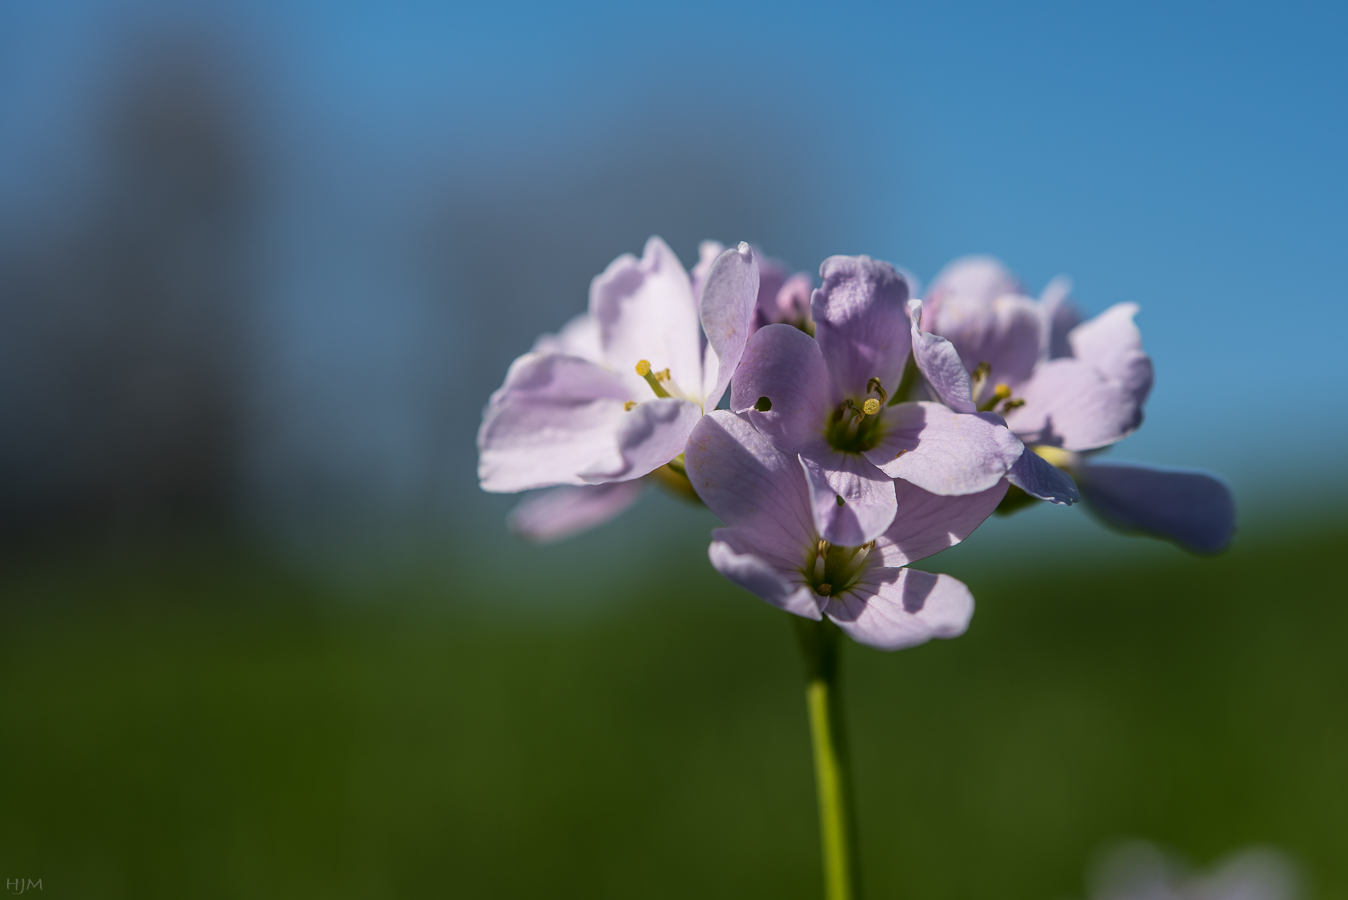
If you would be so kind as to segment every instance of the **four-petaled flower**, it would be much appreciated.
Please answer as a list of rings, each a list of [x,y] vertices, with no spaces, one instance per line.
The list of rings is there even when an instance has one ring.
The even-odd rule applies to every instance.
[[[973,611],[973,598],[966,585],[951,577],[905,568],[909,564],[959,543],[993,512],[1008,488],[1002,479],[983,491],[957,496],[938,496],[902,480],[886,482],[898,512],[884,532],[856,546],[830,542],[816,526],[808,463],[796,454],[783,451],[744,417],[723,409],[706,416],[693,429],[686,457],[688,477],[706,504],[728,526],[715,531],[708,554],[715,569],[770,604],[814,621],[826,616],[857,642],[892,651],[934,639],[958,636],[965,631]]]
[[[1070,504],[1078,497],[1071,480],[1029,453],[996,413],[977,410],[969,399],[970,379],[947,342],[919,330],[917,313],[910,313],[908,281],[890,264],[865,257],[834,256],[821,265],[822,285],[811,298],[815,337],[787,325],[768,325],[753,334],[732,384],[731,409],[743,413],[782,450],[800,457],[810,488],[815,528],[830,543],[856,547],[882,534],[895,519],[897,508],[893,479],[899,478],[936,495],[959,496],[986,492],[1006,478],[1034,496]],[[919,371],[939,394],[943,403],[903,400],[911,389],[904,375],[911,352]]]
[[[1089,454],[1127,437],[1139,427],[1154,375],[1134,319],[1139,307],[1132,303],[1118,303],[1085,323],[1069,300],[1067,279],[1054,279],[1037,302],[1024,294],[1015,278],[998,261],[985,257],[968,257],[949,264],[932,285],[924,308],[923,325],[950,341],[965,368],[975,371],[971,398],[981,408],[1002,411],[1009,427],[1041,456],[1074,476],[1089,507],[1114,527],[1166,537],[1198,552],[1216,552],[1228,545],[1235,528],[1234,504],[1227,484],[1209,473],[1100,461]]]
[[[485,491],[512,492],[557,485],[606,485],[606,489],[551,497],[551,509],[535,506],[531,514],[548,528],[573,528],[606,516],[634,497],[635,486],[619,488],[677,460],[695,422],[721,400],[749,336],[758,294],[758,265],[748,244],[719,253],[700,274],[700,291],[696,295],[687,273],[663,240],[652,237],[639,260],[629,254],[619,257],[591,284],[589,313],[569,323],[558,335],[540,338],[533,350],[512,362],[504,383],[490,398],[478,436],[480,482]]]

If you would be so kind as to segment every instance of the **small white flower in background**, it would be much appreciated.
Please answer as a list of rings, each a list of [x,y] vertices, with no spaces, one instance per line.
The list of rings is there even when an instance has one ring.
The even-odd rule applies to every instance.
[[[1177,859],[1148,843],[1138,842],[1124,845],[1108,853],[1098,867],[1092,880],[1091,900],[1299,900],[1303,895],[1295,867],[1283,854],[1268,848],[1254,848],[1234,853],[1205,870],[1194,872]]]

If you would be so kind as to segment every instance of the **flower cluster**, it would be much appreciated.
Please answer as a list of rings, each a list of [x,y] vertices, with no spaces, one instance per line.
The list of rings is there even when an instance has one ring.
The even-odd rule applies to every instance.
[[[974,609],[968,589],[955,579],[904,567],[963,540],[992,513],[1038,501],[1067,506],[1081,499],[1117,527],[1164,536],[1196,550],[1213,552],[1228,543],[1235,522],[1228,488],[1210,475],[1095,461],[1092,455],[1138,428],[1153,369],[1132,320],[1137,306],[1122,303],[1082,323],[1059,279],[1038,300],[1029,298],[1000,264],[982,257],[957,261],[917,300],[908,276],[888,263],[865,257],[830,257],[820,266],[821,286],[742,244],[729,249],[707,241],[691,274],[659,238],[650,239],[641,259],[622,255],[591,283],[589,311],[515,361],[487,407],[479,434],[481,484],[489,492],[545,488],[511,513],[514,530],[532,540],[553,540],[607,520],[634,501],[644,483],[654,481],[701,500],[726,524],[713,535],[709,558],[721,573],[773,605],[809,619],[828,618],[861,643],[891,650],[962,633]]]

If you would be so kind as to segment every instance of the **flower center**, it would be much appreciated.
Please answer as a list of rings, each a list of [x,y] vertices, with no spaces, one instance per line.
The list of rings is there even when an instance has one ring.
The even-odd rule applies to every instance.
[[[802,571],[811,587],[817,594],[824,596],[837,596],[853,586],[867,567],[867,561],[875,542],[871,541],[858,547],[842,547],[820,540],[807,560]]]
[[[826,424],[825,436],[830,446],[840,451],[860,453],[873,448],[882,436],[880,412],[889,396],[883,387],[878,377],[872,377],[867,383],[867,393],[878,395],[864,400],[859,406],[852,398],[844,400],[834,411]]]

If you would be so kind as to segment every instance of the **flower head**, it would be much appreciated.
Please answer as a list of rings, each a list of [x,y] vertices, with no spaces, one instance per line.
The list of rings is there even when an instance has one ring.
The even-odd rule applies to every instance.
[[[889,526],[876,537],[852,545],[829,541],[816,525],[816,483],[805,457],[782,450],[743,417],[722,409],[703,418],[693,429],[686,458],[689,479],[703,500],[727,527],[715,531],[708,555],[719,572],[767,602],[796,615],[816,620],[826,616],[858,642],[888,650],[914,646],[932,638],[955,637],[966,629],[973,610],[973,598],[966,586],[952,577],[905,568],[906,564],[929,556],[965,539],[994,510],[1008,487],[1002,480],[984,491],[957,496],[937,496],[904,481],[887,481],[897,512]]]

